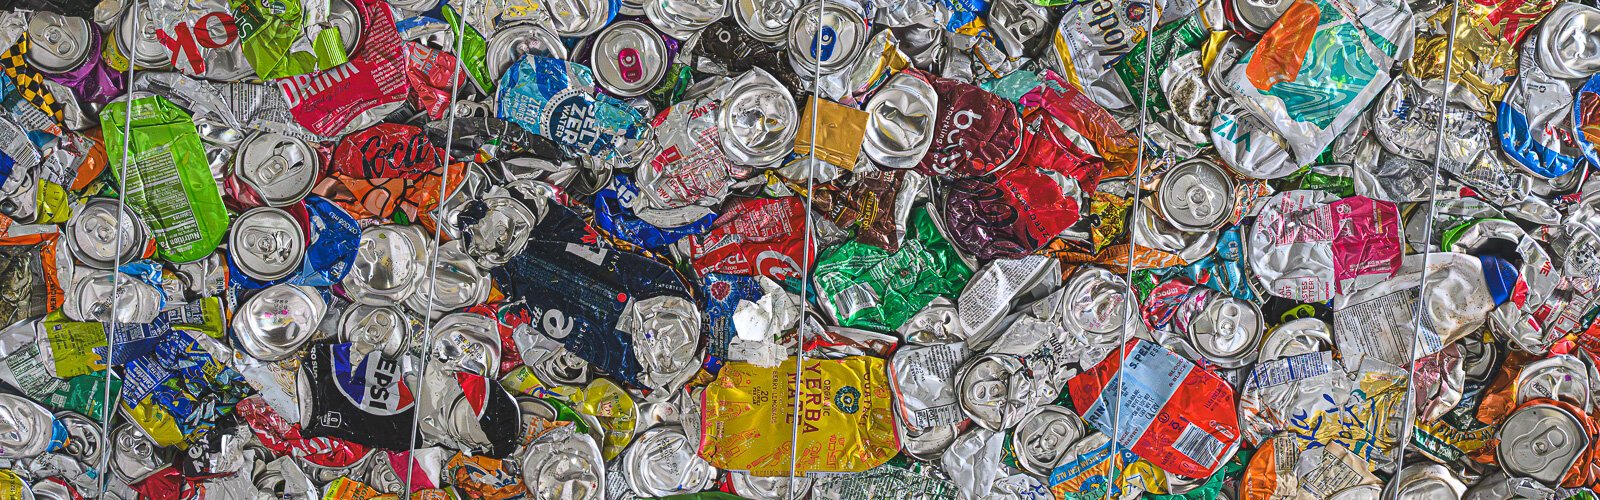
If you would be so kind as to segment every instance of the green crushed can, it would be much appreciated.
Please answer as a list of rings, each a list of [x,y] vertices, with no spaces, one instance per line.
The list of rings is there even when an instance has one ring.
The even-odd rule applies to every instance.
[[[843,326],[891,332],[940,295],[954,299],[974,273],[963,261],[955,248],[938,230],[926,208],[913,211],[908,238],[897,252],[890,253],[876,246],[853,240],[846,242],[822,257],[817,264],[814,279],[817,295],[823,306]]]
[[[255,70],[258,77],[264,80],[277,79],[300,75],[344,64],[348,59],[339,28],[323,29],[312,40],[312,52],[293,50],[296,41],[301,37],[306,17],[300,2],[286,2],[275,0],[230,0],[229,5],[234,14],[240,37],[240,47],[246,59]]]
[[[171,262],[181,263],[199,260],[213,253],[225,236],[229,223],[228,214],[222,200],[218,182],[213,177],[194,122],[190,114],[164,97],[150,96],[133,100],[130,122],[127,101],[112,102],[101,112],[101,124],[104,131],[112,178],[125,183],[119,190],[127,206],[147,222],[156,241],[159,257]],[[122,143],[128,137],[125,159]],[[131,133],[123,128],[130,123]]]

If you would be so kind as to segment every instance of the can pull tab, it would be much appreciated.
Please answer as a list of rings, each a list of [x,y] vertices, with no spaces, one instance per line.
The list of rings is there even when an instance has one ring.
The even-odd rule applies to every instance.
[[[637,51],[632,48],[622,48],[618,53],[617,58],[617,62],[621,78],[628,83],[637,83],[643,79],[644,72],[640,66],[640,59]]]
[[[837,38],[837,34],[832,26],[821,26],[813,41],[811,48],[811,54],[813,58],[820,62],[825,62],[831,60],[833,56],[833,52]]]

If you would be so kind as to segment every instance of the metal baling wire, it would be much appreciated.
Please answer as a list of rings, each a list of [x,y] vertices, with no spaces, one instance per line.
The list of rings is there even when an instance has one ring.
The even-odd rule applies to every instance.
[[[809,304],[809,292],[812,285],[811,276],[812,270],[807,267],[811,261],[814,247],[813,209],[814,179],[816,172],[816,149],[820,146],[817,138],[822,60],[812,57],[814,64],[811,99],[809,103],[812,119],[810,125],[811,148],[806,162],[805,225],[803,258],[799,265],[801,273],[800,309],[799,322],[796,329],[796,349],[791,426],[791,438],[788,489],[788,499],[797,500],[797,464],[800,421],[801,415],[801,398],[803,367],[805,359],[805,338]],[[821,33],[827,0],[817,0],[816,30],[809,47],[813,56],[820,53]]]
[[[459,27],[452,31],[454,46],[455,62],[452,73],[450,98],[445,107],[447,126],[444,154],[445,158],[439,194],[434,211],[442,216],[434,221],[435,229],[432,245],[433,265],[429,266],[428,287],[419,291],[427,290],[427,305],[423,319],[424,329],[421,336],[422,346],[422,370],[416,374],[417,386],[412,389],[416,395],[413,405],[413,420],[410,432],[403,498],[411,498],[415,470],[413,453],[416,449],[418,432],[423,414],[422,409],[428,387],[424,378],[431,359],[432,331],[435,321],[432,317],[437,294],[435,290],[442,229],[444,223],[442,211],[447,200],[450,170],[452,162],[451,148],[454,138],[454,125],[457,114],[455,110],[461,79],[462,60],[460,56],[465,33],[468,27],[470,0],[462,0],[462,10],[457,13]]]
[[[1424,248],[1421,278],[1413,313],[1413,335],[1408,353],[1401,358],[1407,360],[1405,368],[1407,372],[1406,391],[1400,411],[1402,417],[1395,457],[1394,473],[1398,474],[1404,467],[1406,449],[1411,437],[1415,402],[1415,378],[1411,372],[1415,366],[1415,357],[1422,332],[1423,316],[1427,310],[1428,298],[1427,292],[1430,267],[1431,248]],[[1423,234],[1428,246],[1432,246],[1432,236],[1437,215],[1440,166],[1444,156],[1444,137],[1451,83],[1455,38],[1458,28],[1459,0],[1452,0],[1450,22],[1445,54],[1444,89],[1440,97],[1440,114],[1436,128],[1437,134],[1435,153],[1430,180],[1428,218],[1425,222]]]
[[[1114,464],[1117,451],[1123,446],[1119,442],[1125,373],[1121,372],[1127,361],[1127,346],[1130,330],[1138,324],[1133,321],[1142,321],[1136,307],[1138,300],[1132,285],[1136,257],[1138,253],[1135,235],[1141,220],[1141,196],[1144,172],[1147,165],[1145,131],[1148,125],[1148,96],[1154,42],[1153,38],[1159,15],[1152,9],[1147,9],[1144,42],[1144,71],[1141,77],[1141,89],[1137,97],[1140,106],[1139,129],[1134,132],[1138,141],[1135,173],[1132,179],[1133,187],[1132,205],[1127,213],[1127,221],[1124,225],[1128,240],[1128,259],[1124,277],[1127,296],[1124,301],[1122,327],[1119,332],[1118,357],[1115,398],[1107,401],[1103,388],[1099,403],[1111,405],[1113,425],[1110,442],[1112,452],[1108,460],[1114,465],[1107,470],[1105,498],[1110,498],[1119,470]]]
[[[100,489],[96,496],[103,496],[108,487],[111,474],[108,467],[115,445],[110,442],[114,417],[120,407],[113,399],[113,362],[116,349],[115,334],[122,296],[120,289],[122,274],[119,270],[123,263],[122,249],[125,235],[126,200],[128,195],[127,178],[131,137],[131,124],[133,113],[136,48],[128,46],[127,92],[124,97],[124,112],[125,116],[118,184],[116,246],[117,251],[112,272],[112,298],[110,321],[104,328],[107,344],[104,397],[102,407],[101,435],[107,438],[107,445],[102,447],[98,468],[101,475],[97,483]],[[140,20],[138,12],[141,1],[133,0],[129,5],[126,15],[130,15],[137,35]],[[68,255],[60,258],[73,258]]]

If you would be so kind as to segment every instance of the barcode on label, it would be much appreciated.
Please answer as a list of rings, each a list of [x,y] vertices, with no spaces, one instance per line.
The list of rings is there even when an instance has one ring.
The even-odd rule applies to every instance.
[[[1173,448],[1192,460],[1209,469],[1215,462],[1219,454],[1223,451],[1224,443],[1195,425],[1190,423],[1173,444]]]

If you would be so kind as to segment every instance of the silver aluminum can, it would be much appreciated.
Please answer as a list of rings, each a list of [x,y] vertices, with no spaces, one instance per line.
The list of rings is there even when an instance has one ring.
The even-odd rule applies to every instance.
[[[1381,497],[1386,500],[1417,499],[1439,499],[1450,500],[1461,499],[1468,487],[1447,468],[1437,463],[1423,462],[1419,463],[1410,463],[1387,482]]]
[[[118,478],[129,484],[135,484],[171,463],[171,450],[159,446],[136,425],[131,423],[125,423],[110,432],[112,451],[110,468]]]
[[[982,428],[994,431],[1012,428],[1035,407],[1034,396],[1036,383],[1019,356],[1006,354],[988,353],[969,359],[958,371],[956,381],[957,393],[961,408],[969,418]]]
[[[511,197],[490,197],[482,200],[486,207],[486,212],[478,222],[466,228],[468,246],[465,252],[474,258],[482,268],[489,269],[506,264],[514,256],[522,253],[532,234],[532,228],[539,222],[539,215],[522,202]]]
[[[82,18],[65,16],[51,11],[39,11],[33,13],[29,19],[27,29],[29,48],[23,55],[31,67],[47,74],[58,74],[70,72],[81,67],[99,54],[93,52],[97,43],[95,38],[99,36],[98,27],[91,31],[90,22]]]
[[[1236,28],[1251,36],[1259,36],[1265,33],[1288,9],[1294,2],[1290,0],[1227,0],[1223,2],[1223,7],[1226,11],[1225,15]]]
[[[624,98],[642,95],[650,91],[660,82],[668,70],[667,47],[659,34],[647,25],[636,21],[622,21],[609,26],[598,34],[591,49],[588,62],[599,85],[612,94]]]
[[[912,74],[903,72],[895,75],[869,101],[865,109],[868,114],[867,132],[862,151],[877,164],[888,168],[907,169],[915,167],[927,152],[934,138],[934,129],[938,107],[937,93],[928,82]]]
[[[414,293],[420,280],[425,279],[430,262],[427,245],[427,237],[416,226],[378,225],[367,228],[363,232],[356,258],[349,272],[341,283],[347,295],[353,302],[370,305],[390,305],[403,302]]]
[[[62,411],[55,414],[56,421],[66,430],[67,436],[66,443],[55,452],[66,455],[82,463],[89,464],[97,463],[108,443],[100,423],[78,413],[67,411]]]
[[[797,74],[804,78],[810,78],[817,74],[830,75],[852,67],[865,51],[869,35],[867,25],[860,14],[844,4],[836,2],[808,2],[797,11],[791,19],[787,36],[789,62]]]
[[[1543,398],[1554,399],[1571,403],[1588,412],[1594,409],[1591,390],[1591,380],[1589,376],[1589,366],[1576,356],[1568,355],[1557,355],[1526,364],[1518,374],[1513,385],[1516,405],[1520,405],[1534,399]]]
[[[143,219],[126,206],[111,198],[96,197],[87,199],[65,226],[65,240],[72,255],[91,268],[111,270],[119,263],[131,262],[140,258],[145,245],[150,240],[150,231]]]
[[[763,167],[777,163],[793,150],[793,143],[798,131],[799,112],[792,97],[784,85],[764,70],[756,68],[748,71],[721,89],[722,105],[718,111],[717,125],[722,149],[729,161],[737,165]]]
[[[75,275],[66,295],[62,310],[70,318],[77,321],[113,322],[113,298],[118,294],[122,297],[116,304],[121,309],[115,310],[115,323],[147,323],[154,320],[159,314],[162,302],[161,291],[155,287],[131,277],[117,278],[114,271],[94,270]]]
[[[1063,322],[1071,329],[1092,336],[1116,335],[1125,325],[1140,321],[1134,317],[1136,307],[1129,307],[1129,301],[1136,300],[1122,279],[1107,269],[1095,266],[1081,267],[1069,278],[1065,288]]]
[[[803,476],[793,478],[784,476],[760,477],[741,471],[728,471],[728,479],[733,493],[744,498],[763,500],[772,500],[803,499],[808,498],[814,479]],[[791,496],[790,492],[791,484],[798,486],[798,491]]]
[[[485,66],[489,76],[498,82],[501,76],[514,64],[525,56],[530,54],[557,59],[567,59],[568,55],[566,47],[554,33],[534,23],[517,23],[498,29],[487,42],[485,58]]]
[[[1000,47],[1009,58],[1021,58],[1026,44],[1041,34],[1054,28],[1050,21],[1050,9],[1028,0],[998,0],[991,3],[985,18],[991,31],[999,42]]]
[[[1069,447],[1085,436],[1085,429],[1079,416],[1063,406],[1044,405],[1022,419],[1013,432],[1011,443],[1017,458],[1018,465],[1026,472],[1037,477],[1048,477],[1055,465],[1064,457]]]
[[[612,3],[607,0],[555,0],[542,3],[547,8],[553,22],[552,27],[556,34],[563,37],[582,38],[596,33],[610,22],[616,13],[612,11]]]
[[[426,278],[419,280],[416,291],[404,303],[420,315],[438,317],[446,313],[484,302],[488,299],[491,286],[488,274],[470,257],[460,249],[462,244],[459,239],[439,245],[432,272]]]
[[[918,461],[930,462],[939,460],[944,450],[950,447],[961,432],[959,424],[940,425],[920,432],[907,429],[902,426],[898,427],[900,431],[901,451],[908,457]],[[900,424],[898,417],[895,421]]]
[[[1165,220],[1183,231],[1200,232],[1215,230],[1227,221],[1234,208],[1234,179],[1217,163],[1205,158],[1197,158],[1182,163],[1163,174],[1157,186],[1156,208]]]
[[[625,450],[620,458],[621,471],[630,487],[636,494],[647,497],[660,497],[698,492],[710,488],[718,478],[718,470],[698,455],[698,439],[692,442],[681,427],[673,424],[651,428],[642,434]]]
[[[903,323],[897,331],[908,345],[939,345],[963,341],[966,336],[963,324],[960,319],[957,307],[949,298],[938,297]]]
[[[303,199],[311,192],[321,170],[320,159],[310,145],[300,139],[272,132],[258,132],[245,139],[234,158],[234,174],[254,189],[268,206],[281,207],[293,204]]]
[[[1494,435],[1501,442],[1496,450],[1496,458],[1506,473],[1514,477],[1530,478],[1552,486],[1557,485],[1577,463],[1592,441],[1578,417],[1559,407],[1547,404],[1534,404],[1520,409],[1508,416]]]
[[[294,217],[284,210],[268,207],[259,207],[248,211],[233,221],[228,240],[228,250],[231,261],[248,276],[265,281],[281,279],[295,272],[303,262],[306,249],[306,237],[303,227]]]
[[[800,2],[796,0],[733,0],[733,17],[743,31],[760,41],[774,44],[783,42],[794,14],[800,7]]]
[[[250,355],[263,361],[277,361],[293,356],[301,346],[310,340],[327,309],[327,304],[316,289],[300,285],[282,284],[266,288],[246,300],[233,315],[232,328],[241,348]]]
[[[727,0],[653,0],[645,3],[643,10],[650,23],[663,33],[677,40],[687,40],[696,35],[709,25],[725,16],[727,12]]]
[[[364,37],[364,29],[365,23],[359,10],[348,0],[329,0],[327,24],[339,30],[341,42],[347,54],[355,54]]]
[[[605,466],[595,439],[588,435],[576,433],[574,426],[563,426],[544,434],[529,444],[521,462],[523,479],[531,498],[539,500],[599,500],[604,498]]]
[[[412,330],[410,317],[396,307],[356,304],[345,308],[339,319],[339,341],[353,344],[352,351],[363,354],[375,350],[381,351],[390,356],[399,354],[404,340]]]
[[[51,445],[54,429],[55,418],[52,413],[33,401],[18,395],[0,393],[0,427],[7,430],[0,434],[0,459],[16,460],[34,457],[46,452]]]
[[[538,379],[546,383],[572,387],[581,387],[586,385],[592,378],[588,369],[588,363],[563,347],[557,346],[553,349],[538,347],[525,351],[523,355],[524,363],[528,365]]]
[[[140,3],[137,9],[137,20],[132,14],[132,5],[124,9],[121,19],[116,28],[115,40],[118,47],[134,66],[156,70],[169,69],[172,64],[172,53],[157,38],[154,12],[149,4],[141,0],[133,0]]]
[[[1600,9],[1577,3],[1562,3],[1555,6],[1540,25],[1537,50],[1539,67],[1551,76],[1564,79],[1586,79],[1600,72],[1600,58],[1588,48],[1600,42]]]
[[[488,316],[470,313],[455,313],[443,317],[434,325],[430,341],[430,352],[433,359],[432,367],[440,366],[451,371],[476,373],[491,378],[498,378],[500,370],[501,345],[496,321]]]
[[[1256,362],[1263,362],[1329,350],[1333,344],[1331,328],[1324,320],[1309,317],[1296,319],[1282,324],[1271,330],[1261,344],[1256,357]]]
[[[1224,368],[1240,368],[1257,360],[1257,350],[1264,336],[1265,323],[1258,304],[1214,291],[1212,297],[1195,317],[1186,333],[1193,347],[1210,362]]]
[[[640,381],[651,388],[661,390],[665,394],[677,393],[702,364],[699,348],[701,328],[700,310],[692,301],[676,296],[665,295],[627,302],[615,329],[631,336],[635,356],[641,366]]]

